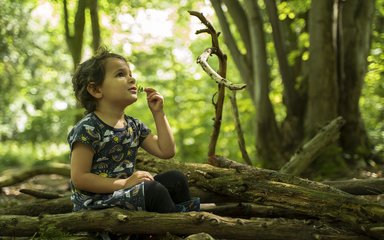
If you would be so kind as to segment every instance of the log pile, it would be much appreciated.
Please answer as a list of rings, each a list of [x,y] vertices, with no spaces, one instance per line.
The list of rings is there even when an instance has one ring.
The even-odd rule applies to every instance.
[[[109,209],[72,213],[69,193],[64,195],[28,190],[20,191],[40,198],[32,202],[6,208],[0,208],[0,236],[9,238],[41,236],[54,229],[54,234],[60,233],[68,239],[92,239],[84,232],[95,232],[106,231],[124,234],[150,234],[164,237],[161,239],[175,239],[175,235],[182,239],[236,239],[384,239],[384,204],[356,195],[379,194],[383,193],[384,179],[339,181],[322,183],[300,178],[283,172],[292,169],[292,165],[283,171],[275,171],[247,166],[218,156],[211,160],[211,164],[182,163],[174,160],[166,161],[160,160],[142,152],[137,157],[137,168],[155,173],[177,169],[188,175],[192,195],[201,197],[202,205],[202,212],[163,214],[144,212],[132,212],[119,209]],[[56,164],[22,171],[12,175],[1,175],[0,180],[0,188],[18,183],[38,174],[57,174],[69,177],[69,166]],[[330,142],[338,131],[334,131],[334,127],[339,128],[338,120],[334,120],[319,133],[329,137],[316,136],[315,144],[307,144],[297,152],[289,164],[296,159],[304,159],[308,163],[318,150],[314,150],[316,145],[325,146],[325,144],[318,144],[319,139]],[[305,158],[296,156],[304,153]],[[167,234],[171,234],[172,238],[166,238]]]

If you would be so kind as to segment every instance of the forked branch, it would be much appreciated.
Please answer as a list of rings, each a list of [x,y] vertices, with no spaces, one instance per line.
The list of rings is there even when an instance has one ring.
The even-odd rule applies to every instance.
[[[208,64],[207,59],[215,52],[213,48],[208,48],[198,57],[197,61],[201,66],[206,73],[219,84],[223,84],[226,87],[231,90],[241,90],[245,88],[247,84],[234,84],[228,80],[222,77]]]
[[[215,114],[213,131],[211,137],[209,144],[208,151],[208,161],[212,164],[211,159],[215,158],[216,154],[215,154],[218,137],[220,132],[222,116],[224,99],[225,95],[225,87],[226,87],[233,91],[238,90],[245,88],[246,84],[234,84],[226,79],[227,57],[221,50],[219,45],[218,36],[220,35],[203,15],[204,14],[194,11],[188,11],[191,15],[195,16],[204,24],[206,28],[196,31],[196,34],[207,33],[211,35],[212,46],[204,51],[199,57],[197,61],[202,67],[205,72],[218,83],[218,87],[217,102],[213,104],[215,108]],[[207,62],[207,60],[212,54],[217,55],[219,62],[219,69],[217,72],[213,70],[211,66]]]

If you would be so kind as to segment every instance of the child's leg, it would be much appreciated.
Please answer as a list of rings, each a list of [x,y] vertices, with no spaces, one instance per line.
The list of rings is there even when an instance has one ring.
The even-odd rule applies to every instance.
[[[185,202],[191,199],[188,185],[188,181],[186,177],[182,172],[174,170],[172,170],[157,175],[153,178],[158,182],[162,184],[162,185],[166,187],[172,199],[176,204],[179,203]]]
[[[145,203],[145,207],[146,211],[152,212],[165,213],[176,212],[176,208],[174,203],[166,187],[164,186],[160,183],[156,181],[149,181],[144,183]]]

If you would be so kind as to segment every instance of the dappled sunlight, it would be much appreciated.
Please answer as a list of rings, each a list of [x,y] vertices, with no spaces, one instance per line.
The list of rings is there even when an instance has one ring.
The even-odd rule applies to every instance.
[[[57,27],[60,23],[60,15],[55,13],[56,10],[54,8],[52,4],[52,3],[45,1],[40,1],[40,2],[37,6],[32,12],[32,18],[29,24],[32,28],[33,29],[38,29],[43,30],[43,28],[47,25],[51,27]]]

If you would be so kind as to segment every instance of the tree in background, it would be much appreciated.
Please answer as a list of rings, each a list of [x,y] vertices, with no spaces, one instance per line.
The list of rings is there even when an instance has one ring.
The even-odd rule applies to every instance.
[[[100,45],[101,41],[99,20],[98,5],[98,0],[79,0],[78,2],[72,30],[73,33],[71,35],[69,20],[69,14],[67,0],[63,1],[64,22],[65,34],[65,38],[73,60],[74,70],[81,61],[84,39],[84,33],[86,18],[86,10],[89,9],[91,23],[92,33],[92,48],[95,53]]]
[[[54,159],[54,153],[67,151],[66,135],[75,117],[83,111],[76,107],[70,82],[73,69],[85,55],[89,56],[102,41],[116,51],[128,56],[140,85],[157,87],[166,97],[178,147],[178,159],[191,162],[205,161],[209,136],[212,126],[213,107],[211,103],[217,86],[194,61],[209,44],[211,39],[195,35],[194,30],[199,29],[187,11],[195,10],[203,13],[223,35],[227,45],[221,44],[225,54],[229,52],[227,78],[234,82],[244,81],[249,87],[236,95],[247,147],[254,165],[270,168],[280,168],[296,148],[313,135],[324,121],[341,114],[347,119],[346,115],[359,116],[344,106],[350,106],[358,110],[356,103],[358,96],[352,97],[345,87],[357,94],[363,82],[355,82],[356,89],[349,88],[351,73],[366,68],[363,47],[350,47],[372,35],[373,44],[369,56],[368,74],[364,81],[363,96],[359,98],[367,132],[377,151],[383,151],[383,105],[381,100],[384,90],[381,80],[383,73],[382,42],[383,0],[376,0],[376,8],[371,16],[375,16],[372,32],[368,33],[368,25],[347,23],[362,18],[362,11],[371,1],[316,2],[327,7],[328,20],[324,30],[319,29],[311,15],[311,4],[315,2],[298,0],[282,1],[211,1],[164,1],[160,0],[142,1],[100,1],[78,0],[65,2],[46,0],[7,1],[0,0],[0,42],[1,46],[0,57],[0,106],[7,106],[0,112],[1,163],[15,159],[21,164],[37,159]],[[218,154],[241,161],[241,155],[237,147],[231,110],[226,101],[217,149]],[[145,121],[145,102],[139,100],[130,111]],[[316,60],[310,58],[320,47],[313,43],[321,31],[327,33],[321,36],[325,45]],[[346,135],[346,139],[365,143],[364,134],[348,130],[346,125],[344,131],[364,137],[360,139]],[[343,153],[368,152],[365,148],[343,148]],[[335,110],[321,110],[319,103],[327,102],[328,106],[337,106]],[[358,29],[359,38],[349,37],[347,30]],[[32,145],[36,151],[46,150],[36,156],[25,150]],[[341,148],[335,147],[330,157],[340,156]],[[362,64],[350,65],[354,53]],[[349,7],[356,9],[354,17],[348,17]],[[338,100],[334,104],[326,98],[327,94]],[[311,71],[320,70],[321,77],[317,78]],[[330,69],[335,72],[325,77],[326,69]],[[309,96],[310,84],[313,91],[325,87]],[[322,62],[326,65],[321,68],[311,70]],[[10,148],[15,153],[14,157],[8,155]],[[348,70],[343,76],[341,66]],[[219,29],[216,16],[222,22]],[[310,110],[313,121],[308,121]],[[339,146],[347,145],[340,140]]]
[[[338,116],[342,116],[346,121],[338,144],[344,153],[369,155],[370,148],[359,108],[359,101],[368,64],[367,59],[370,48],[372,27],[375,5],[375,1],[371,0],[366,1],[352,0],[348,1],[330,0],[296,1],[256,1],[210,0],[219,19],[225,41],[243,80],[249,86],[248,90],[256,109],[255,121],[256,125],[255,134],[258,159],[266,168],[279,168],[297,148],[300,144],[312,137],[321,126]],[[270,98],[272,80],[281,79],[283,87],[282,92],[285,111],[285,119],[279,123],[276,117],[274,106]],[[272,64],[278,64],[279,73],[272,76],[271,68]],[[273,41],[274,51],[270,51],[267,44],[269,38]],[[233,29],[239,33],[240,38],[236,39]]]

